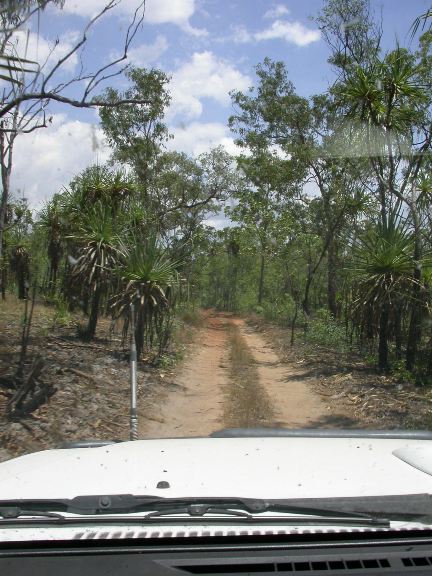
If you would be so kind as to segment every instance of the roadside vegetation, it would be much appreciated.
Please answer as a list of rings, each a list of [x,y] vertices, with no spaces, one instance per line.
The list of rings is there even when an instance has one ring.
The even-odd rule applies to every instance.
[[[77,346],[97,346],[113,337],[113,352],[123,356],[130,339],[130,313],[132,304],[136,314],[135,338],[141,365],[166,365],[176,355],[171,343],[180,319],[199,327],[201,307],[256,315],[284,327],[287,346],[304,343],[356,356],[377,375],[394,374],[416,387],[432,386],[432,170],[432,33],[428,28],[428,14],[418,22],[417,35],[404,47],[397,44],[389,51],[383,50],[380,16],[372,13],[367,0],[324,0],[315,21],[332,50],[328,76],[334,79],[325,92],[307,97],[298,94],[284,62],[267,59],[257,65],[254,89],[231,93],[233,113],[228,122],[242,154],[232,157],[221,147],[196,157],[165,149],[170,136],[165,117],[170,104],[170,80],[162,70],[131,67],[125,73],[126,89],[107,88],[97,96],[100,124],[112,152],[107,164],[93,165],[71,178],[39,211],[32,211],[24,198],[14,197],[9,188],[15,137],[25,137],[18,124],[27,113],[26,130],[44,127],[47,94],[35,91],[31,101],[36,108],[25,108],[27,84],[22,80],[37,72],[18,66],[5,31],[0,43],[4,80],[11,86],[0,102],[0,167],[2,186],[0,209],[0,326],[6,335],[9,307],[32,302],[51,318],[42,330],[63,330]],[[30,397],[45,389],[42,383],[51,381],[49,360],[40,365],[32,341],[32,328],[27,315],[28,333],[23,335],[26,357],[19,346],[11,352],[3,335],[1,392],[9,404],[21,389]],[[252,381],[254,368],[234,328],[231,334],[233,378],[239,378],[239,394],[232,402],[243,403],[240,374]],[[20,30],[32,10],[42,19],[46,2],[26,1],[1,12],[4,30]],[[33,412],[53,395],[47,390],[23,412]],[[218,230],[208,224],[209,217],[225,215],[227,226]],[[254,422],[252,406],[244,424]],[[82,107],[92,105],[87,94]],[[38,70],[34,85],[43,80]]]

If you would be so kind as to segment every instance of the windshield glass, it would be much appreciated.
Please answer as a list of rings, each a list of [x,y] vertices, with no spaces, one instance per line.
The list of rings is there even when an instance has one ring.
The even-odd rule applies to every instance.
[[[358,0],[269,1],[159,0],[4,0],[0,5],[0,461],[72,442],[208,436],[226,428],[432,430],[430,405],[432,378],[431,268],[432,130],[432,15],[428,1]],[[398,460],[418,474],[426,458],[410,454]],[[369,444],[359,443],[362,458]]]

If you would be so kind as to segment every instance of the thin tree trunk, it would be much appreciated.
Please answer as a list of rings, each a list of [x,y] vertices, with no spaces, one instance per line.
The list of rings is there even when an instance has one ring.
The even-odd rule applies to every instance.
[[[307,318],[310,316],[310,290],[313,278],[313,273],[312,273],[310,264],[308,264],[307,278],[306,281],[302,305],[303,310]]]
[[[8,139],[5,131],[4,120],[0,124],[0,166],[2,190],[0,204],[0,266],[2,270],[5,265],[3,252],[4,244],[4,234],[6,219],[6,215],[9,197],[10,187],[10,179],[12,168],[13,152],[13,148],[16,132],[11,132]],[[18,111],[17,107],[13,114],[12,125],[12,130],[17,129]],[[3,285],[3,274],[0,272],[0,288],[3,296],[5,292]]]
[[[421,314],[422,305],[421,298],[421,281],[422,275],[420,263],[421,256],[420,233],[420,224],[416,206],[412,204],[410,205],[414,228],[414,258],[415,266],[413,274],[414,282],[412,292],[412,296],[411,315],[408,336],[406,355],[406,368],[410,371],[414,369],[417,354],[418,344],[421,338],[421,325],[422,321]]]
[[[397,361],[402,358],[402,337],[401,316],[400,309],[396,309],[395,311],[394,330],[395,334],[396,354]]]
[[[290,345],[292,346],[294,345],[295,331],[295,327],[297,319],[298,313],[298,306],[296,302],[295,312],[294,315],[292,319],[291,326],[291,332]]]
[[[379,337],[378,360],[378,367],[381,372],[386,372],[388,369],[388,328],[389,318],[388,307],[389,306],[385,305],[380,315]]]
[[[338,312],[336,300],[337,287],[336,276],[336,248],[334,240],[332,239],[329,244],[328,248],[327,257],[328,270],[327,271],[327,300],[328,308],[333,317],[335,318],[338,316]]]
[[[265,261],[265,256],[262,252],[261,256],[260,271],[259,283],[258,298],[258,305],[262,304],[263,295],[264,283]]]
[[[100,287],[97,287],[93,294],[89,319],[88,325],[86,333],[86,337],[90,340],[94,338],[96,331],[97,323],[99,312],[99,308],[101,296],[102,291]]]

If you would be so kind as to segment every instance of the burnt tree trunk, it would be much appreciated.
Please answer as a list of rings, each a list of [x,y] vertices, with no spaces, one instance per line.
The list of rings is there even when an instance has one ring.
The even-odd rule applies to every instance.
[[[388,369],[388,334],[389,316],[388,307],[385,303],[380,315],[379,332],[378,362],[378,367],[381,372],[386,372]]]

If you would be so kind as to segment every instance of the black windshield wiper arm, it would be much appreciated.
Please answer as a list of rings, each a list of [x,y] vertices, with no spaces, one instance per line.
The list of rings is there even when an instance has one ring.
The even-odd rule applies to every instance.
[[[176,498],[166,498],[155,496],[136,496],[135,495],[116,495],[81,496],[71,499],[47,500],[21,500],[0,502],[0,516],[8,519],[31,515],[51,517],[63,520],[64,517],[54,512],[66,512],[82,516],[134,514],[146,513],[139,517],[130,517],[135,520],[148,520],[177,515],[187,515],[198,519],[206,514],[237,517],[243,521],[295,521],[306,522],[311,521],[337,523],[345,522],[372,525],[389,525],[389,520],[380,516],[361,512],[345,511],[301,505],[281,500],[264,500],[249,498],[206,498],[202,497]],[[269,512],[276,512],[277,516],[262,515]],[[2,510],[7,512],[2,515]]]
[[[339,510],[336,501],[334,508],[327,506],[319,507],[319,502],[315,501],[313,506],[308,505],[307,500],[297,504],[296,500],[269,500],[249,498],[225,497],[191,497],[169,498],[149,495],[139,496],[127,494],[120,494],[116,495],[100,495],[80,496],[70,499],[31,499],[0,501],[0,509],[7,508],[30,509],[34,511],[65,512],[84,515],[150,512],[163,512],[169,509],[192,506],[210,506],[222,509],[235,509],[251,514],[257,514],[268,512],[333,517],[354,517],[363,518],[370,517],[370,513],[353,510]]]

